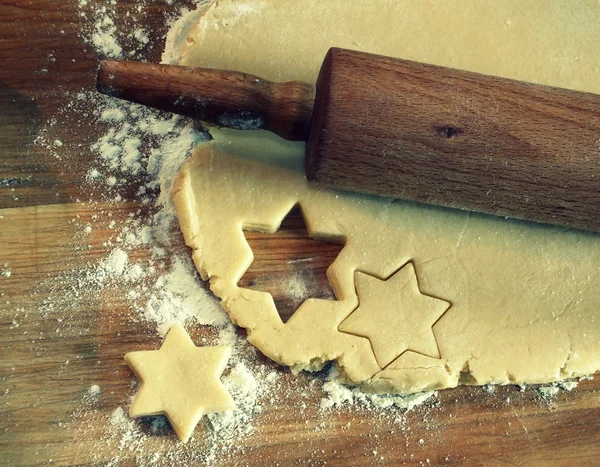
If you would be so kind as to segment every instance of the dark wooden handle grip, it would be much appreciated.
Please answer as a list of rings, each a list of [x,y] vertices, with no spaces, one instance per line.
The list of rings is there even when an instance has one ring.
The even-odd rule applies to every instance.
[[[221,126],[243,129],[267,129],[289,140],[305,141],[308,136],[314,101],[314,86],[300,82],[273,83],[245,73],[219,70],[123,61],[103,61],[100,66],[97,79],[97,89],[104,94],[190,117]]]
[[[600,95],[549,87],[340,49],[331,49],[319,75],[313,121],[307,148],[306,169],[308,178],[331,186],[422,202],[595,231],[600,231]]]

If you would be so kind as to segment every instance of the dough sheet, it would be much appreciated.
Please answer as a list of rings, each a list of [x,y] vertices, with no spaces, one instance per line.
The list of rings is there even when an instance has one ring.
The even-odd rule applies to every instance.
[[[183,168],[173,193],[180,224],[196,265],[236,324],[247,329],[249,341],[271,359],[297,369],[317,369],[330,360],[336,362],[350,381],[377,392],[412,392],[470,384],[541,383],[594,373],[600,369],[600,235],[391,200],[332,191],[308,184],[303,175],[304,143],[290,143],[264,131],[247,132],[211,129],[215,140],[200,145]],[[246,71],[274,81],[300,80],[314,82],[325,53],[332,45],[512,78],[600,93],[600,2],[588,0],[565,2],[556,0],[479,2],[419,0],[374,0],[362,2],[304,0],[243,1],[224,0],[211,5],[190,32],[181,51],[180,64]],[[311,237],[345,244],[327,273],[337,300],[307,299],[285,325],[280,319],[270,294],[236,286],[254,258],[242,230],[276,231],[287,212],[300,205]]]

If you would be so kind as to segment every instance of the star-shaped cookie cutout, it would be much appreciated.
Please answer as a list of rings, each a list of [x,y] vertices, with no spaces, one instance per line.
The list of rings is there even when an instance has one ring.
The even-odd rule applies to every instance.
[[[196,347],[182,326],[176,324],[170,330],[160,350],[129,352],[124,358],[131,369],[141,381],[142,385],[133,402],[129,412],[132,417],[165,414],[179,437],[184,443],[188,440],[201,417],[206,413],[211,413],[234,409],[235,403],[219,379],[231,354],[230,347]]]
[[[339,326],[339,331],[367,338],[371,343],[378,364],[383,369],[407,350],[436,358],[440,357],[437,344],[432,327],[451,306],[449,302],[423,294],[419,289],[415,268],[410,262],[385,281],[361,272],[355,272],[356,288],[360,304]]]

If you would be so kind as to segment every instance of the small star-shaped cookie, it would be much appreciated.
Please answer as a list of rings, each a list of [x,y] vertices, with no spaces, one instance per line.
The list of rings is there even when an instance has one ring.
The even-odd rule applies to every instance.
[[[181,440],[186,443],[203,414],[229,410],[235,408],[235,403],[219,379],[232,352],[228,347],[196,347],[182,326],[176,324],[170,330],[160,350],[130,352],[125,355],[125,360],[134,373],[141,380],[142,385],[131,406],[130,413],[131,417],[165,414]]]
[[[412,263],[409,263],[385,281],[357,271],[355,275],[359,306],[339,326],[339,331],[367,338],[371,343],[377,362],[382,369],[407,350],[412,351],[439,359],[439,351],[432,328],[435,323],[450,307],[450,303],[437,298],[422,294],[419,289],[416,273]]]

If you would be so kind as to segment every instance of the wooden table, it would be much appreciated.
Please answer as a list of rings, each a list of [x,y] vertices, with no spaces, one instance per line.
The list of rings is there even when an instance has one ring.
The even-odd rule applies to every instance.
[[[154,452],[178,453],[173,461],[166,457],[158,458],[165,466],[176,461],[188,465],[206,462],[206,424],[201,421],[196,440],[183,449],[170,431],[149,437],[142,443],[111,433],[109,418],[117,407],[128,408],[134,378],[121,357],[129,350],[156,348],[160,342],[151,325],[136,322],[123,296],[126,287],[113,286],[98,294],[82,292],[73,300],[72,272],[104,257],[108,249],[102,245],[110,235],[109,219],[123,219],[141,207],[137,202],[108,203],[82,182],[94,158],[88,147],[100,133],[78,112],[76,126],[68,109],[61,111],[77,91],[92,89],[98,57],[80,35],[82,27],[77,0],[2,0],[0,4],[0,272],[10,270],[11,276],[0,275],[0,465],[103,465],[116,458],[121,465],[148,464]],[[597,465],[600,454],[600,380],[583,381],[573,392],[561,391],[553,400],[544,402],[533,388],[502,387],[489,394],[477,387],[442,391],[434,401],[406,415],[400,426],[391,413],[345,407],[325,413],[318,408],[322,394],[317,376],[293,375],[265,359],[260,364],[280,374],[280,391],[262,402],[263,412],[253,418],[254,432],[239,439],[240,449],[225,448],[211,464],[250,465],[371,465]],[[268,270],[285,270],[288,259],[300,256],[317,259],[295,263],[304,270],[321,273],[336,254],[336,246],[308,241],[299,216],[291,216],[278,235],[248,235],[257,259],[245,280],[256,281]],[[147,2],[142,14],[136,12],[134,0],[120,0],[116,7],[119,20],[129,12],[152,33],[143,57],[157,62],[164,44],[165,14],[189,2]],[[33,143],[40,134],[46,142],[62,141],[60,161],[51,147]],[[189,254],[177,231],[170,253]],[[280,304],[286,300],[276,289],[277,273],[268,284]],[[85,394],[94,383],[102,388],[99,398],[91,398]],[[129,254],[139,259],[148,256],[147,248],[141,247]],[[193,327],[192,338],[198,339],[211,331]],[[94,224],[89,236],[81,235],[81,225]],[[134,426],[149,434],[148,422],[140,421]],[[326,297],[328,287],[322,273],[320,283]],[[136,187],[127,187],[124,196],[135,192]]]

